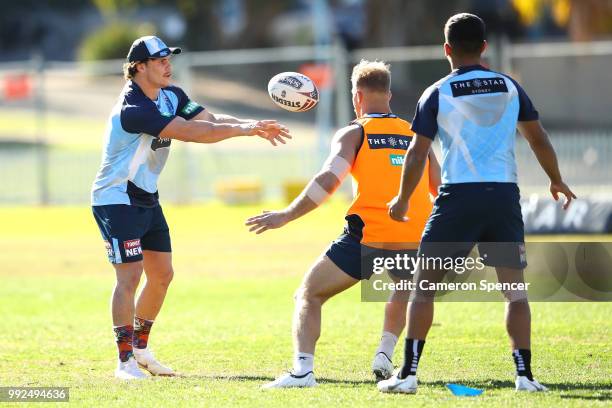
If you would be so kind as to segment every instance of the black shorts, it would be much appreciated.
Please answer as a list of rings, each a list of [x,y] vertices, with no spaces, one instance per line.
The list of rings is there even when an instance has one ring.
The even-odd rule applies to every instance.
[[[105,242],[108,259],[113,264],[135,262],[143,260],[142,250],[149,250],[161,252],[171,252],[171,244],[168,227],[161,206],[150,208],[119,204],[117,205],[92,206],[93,214]]]
[[[416,257],[417,250],[399,250],[395,251],[372,248],[362,244],[359,238],[345,230],[345,232],[332,242],[326,251],[325,255],[337,266],[343,271],[356,280],[368,280],[374,274],[374,259],[384,257],[394,258],[398,254],[402,255],[406,254],[411,257]],[[393,270],[389,272],[395,277],[401,279],[406,279],[410,272],[398,272]]]
[[[524,227],[520,203],[520,193],[517,185],[513,183],[461,183],[441,186],[432,212],[424,230],[418,255],[428,257],[464,257],[477,245],[484,264],[490,266],[502,266],[520,269],[526,267],[526,260],[524,242]]]

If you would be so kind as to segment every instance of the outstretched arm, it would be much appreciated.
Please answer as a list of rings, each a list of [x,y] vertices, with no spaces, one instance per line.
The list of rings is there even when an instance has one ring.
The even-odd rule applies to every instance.
[[[359,144],[361,143],[362,129],[356,125],[352,125],[338,131],[332,141],[330,154],[322,168],[312,179],[296,199],[285,209],[278,211],[265,211],[261,214],[247,219],[245,225],[250,226],[249,231],[254,231],[259,234],[269,229],[279,228],[315,209],[334,193],[349,172],[354,162]]]
[[[233,116],[225,114],[213,113],[205,109],[192,119],[195,120],[201,120],[217,124],[249,124],[259,121],[252,119],[245,119],[237,118]],[[278,130],[269,129],[267,138],[275,147],[277,142],[284,144],[286,144],[285,139],[292,139],[286,127],[281,124]],[[265,122],[272,122],[276,123],[276,121],[266,120]]]
[[[288,131],[285,127],[279,124],[275,121],[266,121],[252,122],[241,124],[219,124],[201,120],[185,120],[180,117],[175,117],[159,134],[159,138],[171,139],[175,139],[187,142],[204,143],[214,143],[234,137],[239,136],[259,136],[271,141],[275,146],[274,139],[285,137],[290,138]]]
[[[237,118],[233,116],[225,114],[213,113],[207,110],[204,110],[195,117],[193,118],[196,120],[202,120],[210,122],[219,124],[223,123],[232,124],[237,124],[254,122],[257,120],[251,119],[245,119]]]
[[[578,198],[563,181],[559,168],[556,154],[547,134],[538,119],[532,121],[518,122],[518,129],[528,142],[541,166],[548,176],[550,180],[550,191],[556,201],[559,199],[559,194],[565,195],[564,209],[568,208],[572,200]]]
[[[398,195],[389,204],[389,215],[396,221],[404,222],[408,220],[406,217],[410,197],[421,179],[426,162],[431,148],[432,140],[430,138],[417,134],[413,139],[406,153],[405,159],[402,171],[402,176]]]

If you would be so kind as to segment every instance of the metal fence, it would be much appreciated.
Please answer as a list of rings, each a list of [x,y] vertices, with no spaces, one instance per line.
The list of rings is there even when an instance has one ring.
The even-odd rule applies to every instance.
[[[318,167],[334,130],[352,119],[349,76],[352,64],[362,58],[386,60],[393,65],[393,110],[409,120],[419,96],[427,86],[449,72],[440,46],[356,50],[350,53],[336,45],[327,47],[295,47],[249,50],[185,53],[174,60],[176,80],[192,97],[212,111],[253,118],[276,118],[290,126],[295,139],[286,146],[276,149],[256,139],[236,139],[212,145],[173,144],[169,161],[160,179],[160,194],[165,202],[187,203],[215,197],[215,186],[235,180],[254,180],[262,183],[266,197],[278,197],[285,182],[294,179],[307,179]],[[34,59],[23,63],[0,65],[0,79],[5,82],[4,97],[0,102],[0,170],[3,174],[0,191],[0,205],[38,204],[82,204],[89,202],[89,190],[100,161],[102,139],[108,114],[115,102],[123,83],[120,73],[123,60],[86,64],[46,62]],[[523,84],[538,107],[558,153],[564,175],[581,196],[610,194],[612,187],[612,116],[602,114],[612,107],[610,86],[604,74],[612,59],[612,41],[589,44],[508,44],[501,41],[493,44],[489,53],[490,66],[509,72]],[[321,90],[321,104],[311,112],[296,114],[280,110],[268,99],[266,81],[278,72],[311,69],[314,65],[331,74],[329,86]],[[545,193],[547,180],[525,142],[519,136],[516,149],[521,188],[524,194]],[[25,73],[28,77],[23,86],[33,91],[23,99],[8,98],[7,79]]]

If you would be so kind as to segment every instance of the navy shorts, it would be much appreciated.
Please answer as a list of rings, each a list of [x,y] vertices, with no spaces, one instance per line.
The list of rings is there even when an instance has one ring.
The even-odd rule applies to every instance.
[[[361,244],[360,239],[353,234],[349,233],[345,230],[345,232],[332,242],[326,251],[325,255],[337,266],[343,271],[356,280],[368,280],[374,273],[373,264],[374,258],[383,257],[388,257],[392,258],[399,254],[407,254],[411,257],[416,257],[417,250],[400,250],[396,251],[373,248]],[[409,271],[405,273],[394,271],[389,271],[393,276],[399,279],[406,279],[411,276]]]
[[[501,266],[520,269],[526,267],[526,260],[524,242],[524,227],[520,203],[520,191],[515,183],[461,183],[441,186],[432,212],[424,230],[419,251],[419,256],[434,257],[464,257],[477,245],[484,264],[490,266]]]
[[[150,208],[118,204],[120,205],[105,205],[92,207],[93,214],[105,242],[108,259],[111,263],[116,264],[141,261],[143,259],[142,250],[149,250],[161,252],[171,252],[171,244],[168,227],[161,206]]]

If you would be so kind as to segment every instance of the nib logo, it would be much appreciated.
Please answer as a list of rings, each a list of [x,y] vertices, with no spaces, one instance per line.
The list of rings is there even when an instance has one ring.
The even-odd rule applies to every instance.
[[[132,240],[124,241],[124,245],[125,253],[126,257],[131,257],[135,256],[140,255],[142,254],[142,250],[141,246],[140,239],[134,239]]]

